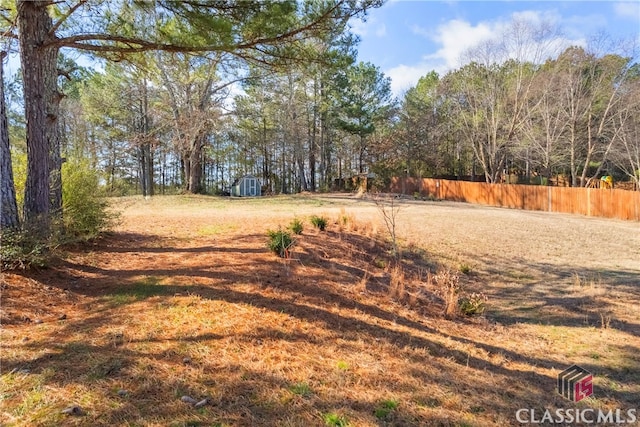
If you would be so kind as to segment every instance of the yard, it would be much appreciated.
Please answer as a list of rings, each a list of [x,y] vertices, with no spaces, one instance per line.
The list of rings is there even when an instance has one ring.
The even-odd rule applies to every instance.
[[[115,232],[87,245],[63,248],[63,257],[44,270],[3,273],[1,309],[1,424],[9,426],[347,426],[517,426],[517,409],[577,408],[624,409],[640,407],[640,223],[494,208],[457,203],[404,200],[393,201],[404,268],[395,269],[380,205],[346,195],[301,195],[250,199],[179,196],[116,199],[112,205],[123,214]],[[460,276],[461,295],[483,294],[487,311],[480,317],[444,318],[444,292],[438,280],[445,270]],[[594,395],[575,404],[556,393],[557,374],[574,363],[594,374]],[[266,248],[266,230],[288,226],[295,217],[305,224],[289,259],[280,259]],[[328,218],[327,231],[316,230],[308,220],[312,214]],[[77,414],[62,413],[75,405]]]

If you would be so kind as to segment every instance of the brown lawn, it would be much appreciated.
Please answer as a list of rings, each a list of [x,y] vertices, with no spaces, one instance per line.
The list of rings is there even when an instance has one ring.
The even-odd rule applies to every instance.
[[[62,257],[45,270],[4,272],[2,280],[0,424],[8,426],[379,426],[518,426],[514,411],[520,408],[578,408],[625,409],[640,406],[640,223],[436,202],[398,201],[396,228],[402,249],[402,270],[393,269],[389,242],[380,209],[372,202],[343,195],[305,196],[234,200],[209,197],[124,198],[112,202],[123,214],[115,232],[87,245],[62,248]],[[482,293],[489,299],[483,317],[444,319],[443,289],[433,275],[447,268],[460,275],[461,294]],[[575,363],[594,373],[594,396],[576,404],[556,393],[557,373]],[[287,226],[296,216],[306,226],[288,260],[278,258],[266,248],[266,230]],[[309,223],[310,214],[329,218],[328,231],[320,232]],[[206,403],[197,408],[181,400],[184,395]],[[80,416],[61,413],[74,404],[82,409]]]

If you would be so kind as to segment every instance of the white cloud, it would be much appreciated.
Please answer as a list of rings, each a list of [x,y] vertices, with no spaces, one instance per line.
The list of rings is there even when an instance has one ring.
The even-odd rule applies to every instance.
[[[640,19],[640,3],[636,2],[619,2],[614,4],[614,11],[618,17],[636,19]]]
[[[442,47],[434,53],[426,56],[426,59],[439,62],[448,69],[453,69],[461,66],[462,55],[469,49],[494,37],[500,30],[503,24],[499,23],[483,23],[473,26],[468,22],[456,19],[444,23],[438,27],[432,39]]]
[[[416,84],[419,78],[431,71],[436,71],[442,76],[449,71],[460,67],[469,61],[466,54],[469,50],[486,42],[497,40],[509,27],[515,21],[530,23],[535,27],[544,24],[549,24],[549,32],[554,25],[559,25],[562,19],[556,12],[525,11],[512,14],[509,21],[501,20],[480,22],[475,25],[460,19],[453,19],[442,24],[433,30],[426,29],[415,25],[410,28],[413,33],[427,38],[437,44],[438,48],[434,53],[423,55],[420,62],[413,64],[401,64],[384,72],[392,79],[392,90],[396,96]],[[517,55],[515,51],[507,51],[502,54],[504,59],[518,57],[530,60],[543,60],[558,53],[570,45],[585,45],[585,40],[573,33],[571,38],[557,36],[549,40],[529,43],[525,50],[521,50]],[[514,49],[507,46],[507,50]]]
[[[385,24],[380,22],[377,18],[373,17],[369,17],[366,22],[361,19],[352,19],[349,24],[352,32],[357,35],[363,37],[363,36],[374,35],[378,37],[384,37],[386,34],[386,28]]]
[[[392,93],[399,98],[403,92],[416,85],[417,81],[423,76],[434,70],[433,64],[424,62],[416,65],[400,65],[384,71],[385,75],[391,78],[391,87]]]
[[[462,65],[462,56],[465,51],[481,42],[493,37],[501,24],[480,23],[475,26],[463,20],[455,19],[438,26],[434,31],[415,26],[410,29],[413,33],[427,38],[435,42],[439,47],[435,53],[424,55],[419,63],[413,64],[402,64],[385,71],[386,75],[392,79],[391,87],[394,95],[399,96],[406,90],[414,86],[421,77],[432,71],[436,71],[442,76],[447,72]]]

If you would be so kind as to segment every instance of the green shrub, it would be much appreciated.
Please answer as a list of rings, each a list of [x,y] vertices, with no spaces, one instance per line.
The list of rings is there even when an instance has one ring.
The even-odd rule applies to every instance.
[[[100,191],[98,174],[84,161],[72,161],[64,164],[62,170],[63,196],[63,219],[66,235],[73,238],[89,239],[94,237],[111,226],[115,220],[115,215],[107,211],[108,204],[105,198],[101,196]]]
[[[295,234],[298,235],[302,234],[303,230],[303,224],[301,220],[295,217],[289,226],[289,230]]]
[[[474,293],[470,295],[459,299],[459,304],[460,312],[465,315],[468,316],[480,315],[485,311],[486,307],[486,303],[487,299],[485,295],[481,293]]]
[[[19,151],[15,150],[11,153],[12,166],[14,179],[14,184],[16,195],[16,199],[18,210],[21,213],[24,205],[24,193],[26,184],[27,172],[27,154]]]
[[[334,412],[330,412],[323,415],[323,419],[326,425],[332,427],[347,427],[349,424],[347,419],[342,415],[338,414]]]
[[[108,204],[105,198],[100,196],[99,178],[97,172],[91,169],[87,162],[79,161],[72,161],[64,164],[62,170],[63,192],[63,214],[61,219],[55,216],[51,218],[52,235],[42,236],[36,229],[2,230],[0,238],[0,245],[1,265],[3,269],[11,269],[37,267],[43,267],[57,245],[72,240],[81,240],[93,238],[113,224],[117,216],[112,213],[108,212]],[[21,210],[23,203],[22,197],[26,175],[26,156],[19,155],[11,156],[14,162],[18,205]]]
[[[381,420],[385,420],[393,412],[397,409],[398,405],[398,401],[394,400],[385,400],[380,403],[374,412],[375,417]]]
[[[267,232],[269,237],[268,244],[268,248],[277,255],[283,258],[289,258],[289,253],[290,249],[294,243],[290,233],[281,229],[276,230],[278,231],[270,230]]]
[[[313,215],[310,220],[313,225],[321,231],[324,231],[326,228],[327,222],[326,218],[314,215]]]
[[[313,393],[310,387],[307,383],[303,382],[299,383],[297,383],[290,386],[289,388],[290,392],[296,395],[307,398],[308,397],[312,396]]]
[[[0,250],[1,270],[26,269],[33,267],[42,267],[46,265],[49,248],[47,243],[24,231],[4,230],[0,237]]]

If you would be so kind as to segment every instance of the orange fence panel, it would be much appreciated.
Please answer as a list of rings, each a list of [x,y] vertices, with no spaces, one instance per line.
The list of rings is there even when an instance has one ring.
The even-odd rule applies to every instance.
[[[412,178],[392,178],[390,188],[391,192],[411,195],[418,194],[445,200],[519,209],[547,211],[640,221],[640,192],[617,189],[607,189],[572,187],[559,187],[505,184],[489,184],[482,182],[473,182],[426,178],[420,180]]]

